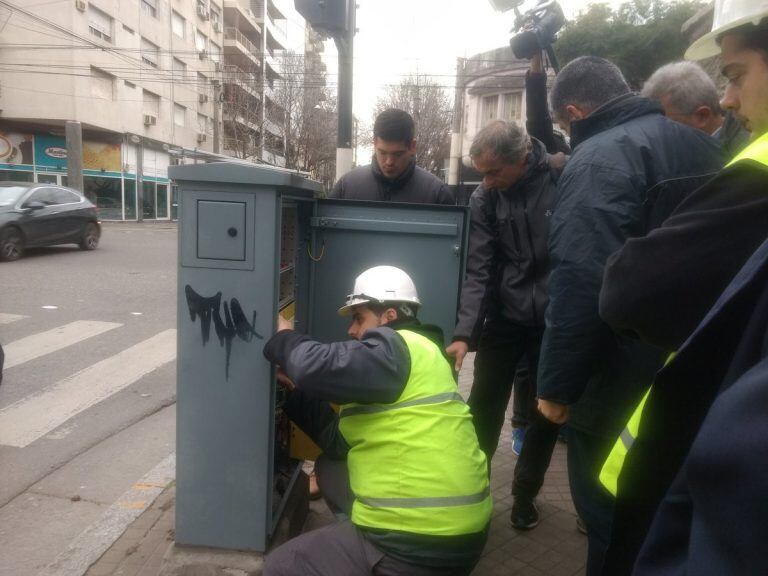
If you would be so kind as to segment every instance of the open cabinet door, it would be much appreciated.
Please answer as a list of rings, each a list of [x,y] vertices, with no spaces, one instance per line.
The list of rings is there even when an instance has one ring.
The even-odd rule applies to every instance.
[[[446,342],[450,341],[454,329],[464,268],[468,226],[468,209],[464,207],[336,200],[319,200],[311,224],[312,277],[309,331],[314,338],[325,342],[346,339],[348,320],[338,316],[337,311],[353,288],[355,278],[366,269],[379,265],[392,265],[405,270],[415,283],[422,305],[419,317],[423,323],[437,324],[443,330]]]

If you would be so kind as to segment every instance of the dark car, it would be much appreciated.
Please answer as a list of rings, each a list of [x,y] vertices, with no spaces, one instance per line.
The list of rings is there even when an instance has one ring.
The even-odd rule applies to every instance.
[[[98,246],[101,230],[96,208],[92,203],[76,190],[58,185],[6,181],[0,183],[0,260],[11,261],[19,259],[27,247],[44,246],[73,243],[78,244],[82,250],[93,250]]]

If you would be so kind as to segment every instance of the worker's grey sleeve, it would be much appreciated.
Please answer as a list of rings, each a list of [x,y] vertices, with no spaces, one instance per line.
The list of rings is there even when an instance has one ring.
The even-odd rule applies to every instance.
[[[463,283],[457,325],[452,339],[468,342],[471,349],[475,349],[484,322],[488,299],[491,292],[491,285],[494,263],[495,230],[487,215],[489,211],[486,205],[489,200],[488,191],[480,185],[470,197],[470,221],[469,244],[465,278]]]
[[[404,340],[396,331],[386,327],[380,327],[366,332],[361,340],[353,340],[324,344],[291,330],[283,330],[274,335],[265,345],[264,354],[272,362],[280,366],[299,389],[317,398],[340,404],[355,403],[392,403],[400,397],[410,375],[410,356]]]

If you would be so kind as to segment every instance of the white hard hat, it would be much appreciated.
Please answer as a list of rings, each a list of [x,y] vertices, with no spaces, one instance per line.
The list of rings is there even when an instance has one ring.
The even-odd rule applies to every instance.
[[[348,295],[345,305],[339,309],[338,313],[343,316],[350,315],[352,307],[372,302],[376,303],[389,302],[405,302],[420,306],[420,302],[414,283],[408,274],[399,268],[391,266],[377,266],[366,270],[356,278],[352,295]]]
[[[695,41],[688,49],[685,54],[685,58],[689,60],[699,60],[718,55],[720,50],[717,40],[724,33],[735,28],[748,24],[758,25],[762,19],[768,17],[768,0],[715,0],[713,25],[712,31]]]

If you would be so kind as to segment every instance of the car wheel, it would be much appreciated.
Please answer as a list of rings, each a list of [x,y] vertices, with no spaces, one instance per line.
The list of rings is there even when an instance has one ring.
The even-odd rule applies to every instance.
[[[0,234],[0,261],[13,261],[17,260],[23,255],[24,249],[24,241],[22,233],[15,226],[4,230]]]
[[[100,236],[100,232],[98,226],[94,223],[89,223],[85,226],[79,245],[82,250],[93,250],[98,247]]]

